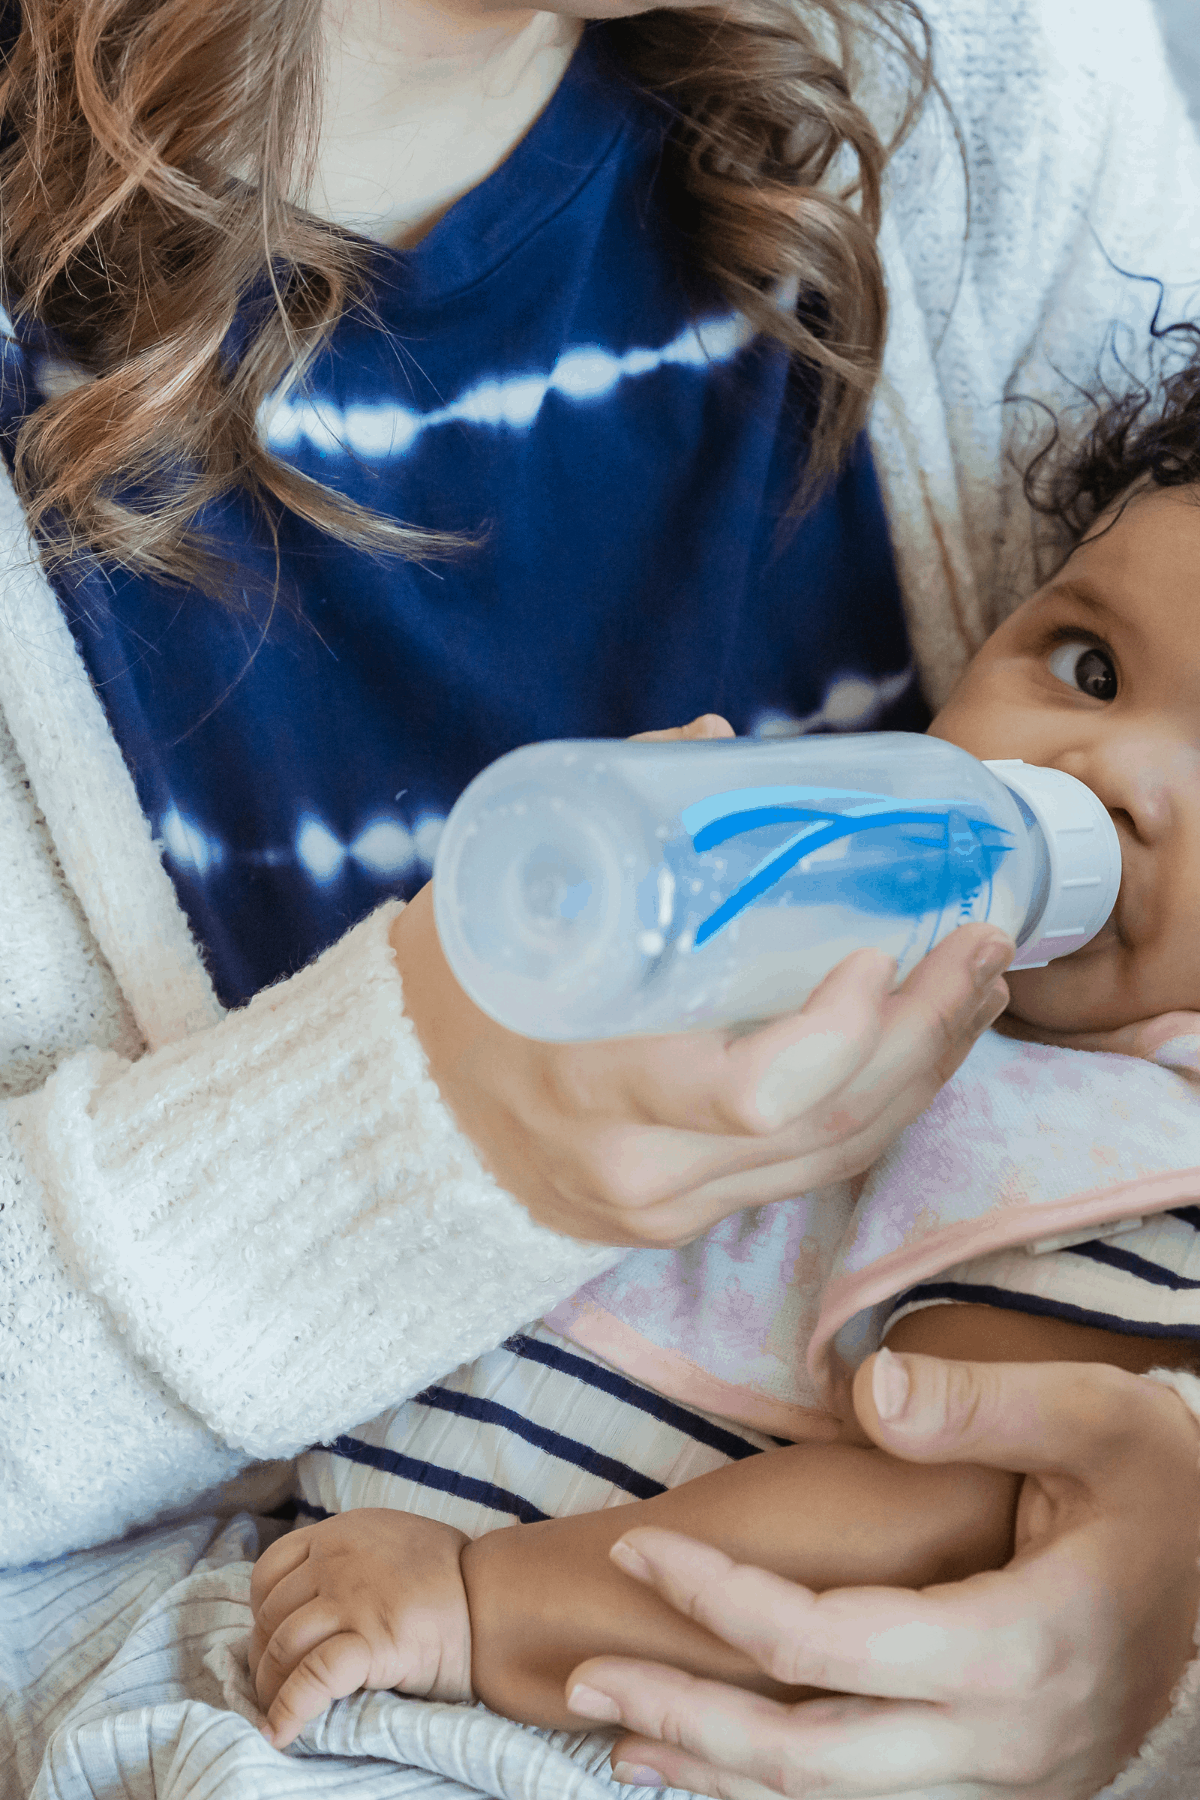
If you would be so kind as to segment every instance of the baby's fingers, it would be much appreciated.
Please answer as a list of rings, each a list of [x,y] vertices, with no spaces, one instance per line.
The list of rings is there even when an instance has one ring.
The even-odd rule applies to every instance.
[[[305,1654],[299,1664],[287,1675],[269,1707],[263,1735],[275,1748],[283,1749],[295,1739],[307,1723],[316,1718],[335,1700],[355,1692],[366,1683],[371,1664],[370,1650],[364,1639],[356,1632],[340,1632],[323,1640]]]
[[[343,1621],[337,1610],[319,1598],[313,1598],[280,1621],[273,1632],[266,1634],[259,1629],[259,1639],[262,1644],[254,1674],[255,1688],[259,1705],[265,1711],[270,1707],[286,1679],[309,1653],[341,1633]]]
[[[309,1532],[303,1528],[280,1537],[264,1551],[252,1568],[250,1598],[253,1616],[256,1620],[266,1599],[278,1583],[298,1568],[308,1559],[310,1551]]]

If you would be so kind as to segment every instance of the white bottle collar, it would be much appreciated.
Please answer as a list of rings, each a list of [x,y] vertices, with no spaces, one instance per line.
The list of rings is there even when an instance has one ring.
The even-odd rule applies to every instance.
[[[1121,881],[1120,841],[1107,809],[1089,787],[1067,773],[1014,760],[985,760],[984,765],[1031,811],[1043,833],[1049,860],[1049,881],[1045,902],[1032,930],[1009,966],[1013,969],[1040,967],[1083,946],[1098,933],[1114,909]]]

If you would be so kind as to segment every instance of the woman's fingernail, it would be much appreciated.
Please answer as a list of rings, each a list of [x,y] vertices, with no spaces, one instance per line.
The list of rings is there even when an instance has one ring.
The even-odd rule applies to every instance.
[[[622,1538],[611,1547],[610,1556],[625,1572],[640,1580],[647,1581],[651,1578],[650,1566],[645,1557]]]
[[[1007,968],[1014,953],[1013,946],[1002,941],[994,941],[983,947],[977,954],[972,965],[972,973],[976,989],[982,991]]]
[[[274,1747],[274,1732],[272,1727],[268,1724],[264,1724],[259,1727],[260,1734],[268,1744]]]
[[[613,1723],[620,1722],[620,1709],[611,1697],[583,1684],[577,1684],[570,1692],[567,1698],[567,1705],[571,1711],[596,1720]]]
[[[904,1362],[884,1347],[878,1352],[872,1373],[872,1394],[878,1416],[884,1420],[894,1420],[902,1416],[906,1408],[910,1392],[910,1379]]]
[[[640,1786],[659,1788],[663,1786],[664,1779],[661,1772],[647,1766],[621,1762],[612,1765],[612,1773],[616,1782],[623,1785]]]

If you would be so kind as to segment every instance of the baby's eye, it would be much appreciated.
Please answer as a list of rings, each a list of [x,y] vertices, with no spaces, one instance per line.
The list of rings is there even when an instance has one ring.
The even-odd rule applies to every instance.
[[[1093,698],[1106,701],[1115,698],[1118,686],[1117,674],[1113,659],[1107,651],[1086,640],[1070,640],[1059,645],[1048,658],[1048,668],[1057,678]]]

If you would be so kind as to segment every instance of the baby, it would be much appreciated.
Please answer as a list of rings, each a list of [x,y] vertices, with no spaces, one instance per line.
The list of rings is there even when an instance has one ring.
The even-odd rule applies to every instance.
[[[828,1441],[785,1444],[663,1399],[539,1328],[471,1366],[457,1385],[436,1389],[388,1415],[386,1428],[330,1447],[370,1471],[355,1508],[298,1528],[271,1546],[254,1569],[250,1658],[271,1741],[282,1748],[332,1700],[366,1685],[456,1702],[478,1699],[519,1721],[578,1729],[563,1693],[569,1671],[595,1654],[632,1654],[782,1696],[754,1666],[625,1574],[608,1552],[635,1525],[654,1524],[686,1533],[816,1590],[867,1583],[924,1587],[1000,1566],[1013,1554],[1020,1477],[977,1467],[920,1467],[888,1458],[850,1424]],[[1135,1048],[1136,1023],[1179,1008],[1200,1009],[1200,939],[1193,905],[1200,883],[1200,360],[1166,384],[1164,405],[1145,423],[1130,402],[1104,416],[1066,482],[1094,519],[1065,563],[982,647],[930,729],[981,758],[1013,757],[1064,770],[1087,784],[1108,807],[1121,840],[1123,871],[1119,902],[1105,929],[1081,950],[1042,969],[1013,973],[1006,1030],[1044,1042],[1082,1048]],[[1195,1364],[1200,1328],[1179,1322],[1146,1335],[1145,1313],[1113,1318],[1111,1331],[1021,1304],[912,1304],[895,1312],[886,1333],[890,1349],[981,1361],[1105,1361],[1132,1371]],[[452,1435],[506,1431],[526,1452],[530,1474],[522,1500],[496,1482],[450,1473]],[[634,1451],[639,1431],[653,1434],[653,1468]],[[493,1529],[505,1509],[521,1528]],[[1164,1272],[1164,1287],[1197,1286]]]

